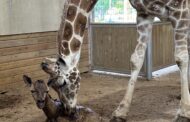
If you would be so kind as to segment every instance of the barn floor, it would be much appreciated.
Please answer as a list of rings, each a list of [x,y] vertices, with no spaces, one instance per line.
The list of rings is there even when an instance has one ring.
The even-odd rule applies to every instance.
[[[128,117],[128,122],[171,122],[175,116],[176,112],[178,108],[179,100],[177,100],[177,96],[179,95],[180,91],[179,76],[179,72],[176,72],[160,78],[156,78],[151,81],[147,81],[143,79],[140,79],[137,85],[134,97],[132,104],[131,110]],[[110,117],[111,113],[115,109],[119,102],[122,98],[125,92],[125,88],[127,84],[128,78],[98,75],[92,74],[83,74],[82,77],[80,94],[79,95],[79,103],[83,105],[87,106],[91,108],[103,116]],[[0,86],[0,121],[3,122],[44,122],[45,118],[41,110],[37,109],[29,91],[25,86],[23,82],[19,83],[5,86]],[[56,97],[55,92],[51,92],[52,96]]]

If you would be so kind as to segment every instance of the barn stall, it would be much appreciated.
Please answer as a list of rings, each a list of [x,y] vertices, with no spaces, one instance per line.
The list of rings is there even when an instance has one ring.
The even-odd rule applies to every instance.
[[[7,122],[11,121],[20,122],[46,121],[42,111],[37,108],[28,90],[25,86],[22,80],[22,75],[27,74],[36,79],[43,79],[47,80],[48,76],[41,69],[40,64],[45,57],[55,57],[57,52],[56,38],[62,12],[64,0],[54,0],[56,1],[46,0],[31,0],[27,1],[21,0],[7,0],[5,1],[0,1],[0,15],[4,16],[0,20],[0,28],[4,28],[0,32],[0,85],[0,120]],[[92,17],[86,29],[79,67],[82,79],[81,83],[81,87],[79,95],[79,104],[90,107],[91,108],[104,117],[111,117],[111,114],[118,104],[124,95],[129,77],[113,76],[104,74],[110,74],[114,73],[127,75],[130,74],[130,57],[135,47],[137,38],[136,25],[130,22],[135,18],[130,16],[126,19],[132,18],[129,23],[121,22],[99,21],[100,16],[96,18],[101,3],[103,6],[103,1],[101,0],[92,13]],[[180,93],[179,77],[178,72],[173,73],[157,78],[152,78],[152,72],[175,64],[173,56],[174,55],[173,40],[173,30],[170,23],[166,22],[155,22],[154,24],[152,38],[152,44],[149,48],[152,52],[146,59],[140,74],[144,78],[140,78],[137,86],[129,117],[129,122],[138,122],[136,121],[147,122],[151,121],[160,122],[169,122],[175,117],[179,102],[178,98]],[[132,9],[126,1],[124,1],[126,6],[124,6],[134,14]],[[56,93],[51,89],[51,95],[55,98],[57,98]],[[101,13],[103,17],[105,13]],[[112,0],[113,3],[117,1]],[[96,72],[101,73],[101,74],[94,73]]]

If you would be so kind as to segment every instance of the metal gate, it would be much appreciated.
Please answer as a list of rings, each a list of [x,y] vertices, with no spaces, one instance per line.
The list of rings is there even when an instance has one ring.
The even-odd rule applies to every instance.
[[[137,36],[136,25],[134,24],[91,24],[91,43],[90,41],[91,49],[91,61],[92,69],[95,70],[107,71],[112,72],[128,74],[130,73],[130,59],[131,55],[133,52],[137,43]],[[149,59],[148,58],[146,58],[142,69],[140,73],[141,75],[145,75],[150,74],[154,71],[174,64],[174,57],[173,34],[173,30],[170,24],[171,23],[155,23],[153,27],[152,43],[153,44],[149,45],[153,47],[151,52],[149,56],[148,54]],[[149,71],[145,69],[147,69],[147,67],[150,67]],[[150,59],[149,64],[147,64],[147,63]],[[151,47],[148,48],[151,49]]]

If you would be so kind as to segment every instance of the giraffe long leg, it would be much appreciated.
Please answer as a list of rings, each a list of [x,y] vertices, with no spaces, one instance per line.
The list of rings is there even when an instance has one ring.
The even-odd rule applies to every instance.
[[[152,27],[153,17],[143,13],[138,13],[137,22],[137,30],[139,35],[138,39],[138,43],[136,47],[134,52],[131,57],[132,68],[131,77],[129,81],[125,96],[124,97],[117,109],[114,111],[112,121],[115,122],[119,120],[125,120],[127,115],[129,111],[129,107],[130,107],[133,95],[135,84],[137,80],[138,75],[143,64],[148,41],[151,41]]]
[[[176,122],[181,122],[182,120],[180,119],[183,119],[184,122],[187,121],[189,122],[190,120],[190,96],[188,82],[188,64],[189,60],[188,47],[188,41],[187,43],[188,37],[188,31],[183,28],[182,30],[178,29],[175,29],[175,58],[176,62],[179,67],[180,71],[181,83],[181,95],[180,108],[178,112],[178,119],[177,117]],[[178,24],[183,24],[183,23],[182,21],[177,24],[180,25]],[[184,27],[186,28],[185,25]]]

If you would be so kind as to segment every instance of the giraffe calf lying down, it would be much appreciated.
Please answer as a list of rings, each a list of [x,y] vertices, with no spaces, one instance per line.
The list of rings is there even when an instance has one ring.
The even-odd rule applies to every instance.
[[[46,84],[43,80],[36,80],[34,83],[31,78],[25,75],[24,74],[23,79],[25,83],[30,89],[30,90],[38,108],[43,110],[47,118],[46,122],[103,122],[108,121],[104,119],[104,120],[97,114],[90,109],[82,106],[76,106],[75,111],[75,113],[71,113],[69,114],[63,104],[59,100],[55,100],[48,94],[49,90],[48,86]]]
[[[34,82],[33,82],[31,78],[25,75],[24,74],[23,79],[24,81],[27,86],[29,87],[33,97],[35,101],[38,108],[43,110],[43,111],[47,117],[47,120],[52,122],[56,121],[57,117],[58,117],[62,110],[62,106],[61,102],[57,100],[53,100],[49,94],[48,95],[49,89],[46,84],[43,80],[38,80]]]

